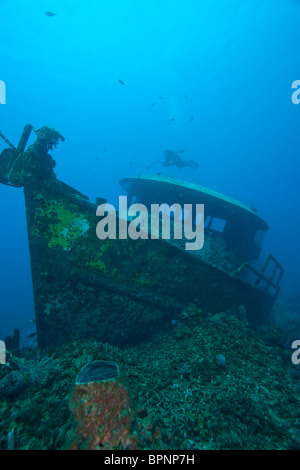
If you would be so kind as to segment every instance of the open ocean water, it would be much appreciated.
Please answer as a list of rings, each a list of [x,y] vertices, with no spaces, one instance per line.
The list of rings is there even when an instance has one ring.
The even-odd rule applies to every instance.
[[[166,408],[153,424],[149,417],[157,415],[160,401],[157,390],[150,388],[148,404],[138,402],[139,393],[130,383],[126,348],[118,351],[93,343],[84,345],[84,358],[76,348],[76,365],[69,349],[59,352],[48,373],[74,365],[73,378],[88,361],[113,360],[124,367],[124,381],[137,416],[136,435],[125,442],[120,438],[119,448],[172,449],[300,448],[296,430],[300,426],[295,396],[299,393],[299,368],[295,368],[290,379],[291,341],[300,340],[300,253],[299,245],[300,153],[300,1],[296,0],[201,0],[102,1],[38,0],[0,0],[0,132],[0,153],[8,147],[8,141],[17,146],[25,124],[31,123],[36,130],[46,126],[57,129],[66,139],[50,152],[56,162],[55,173],[58,178],[94,200],[98,196],[117,206],[119,197],[126,194],[118,182],[123,178],[144,175],[175,178],[218,191],[253,209],[269,226],[256,267],[260,268],[269,252],[274,255],[284,270],[276,311],[272,315],[272,326],[277,325],[281,341],[266,333],[259,354],[256,376],[255,361],[248,370],[248,379],[239,386],[241,363],[237,345],[231,363],[229,345],[205,356],[204,351],[215,349],[215,338],[221,338],[218,324],[240,344],[254,332],[240,338],[240,328],[221,316],[210,322],[203,337],[195,320],[180,331],[185,320],[175,317],[170,321],[167,339],[151,343],[142,352],[132,351],[133,376],[142,383],[143,368],[134,362],[140,360],[147,372],[159,360],[170,373],[156,381],[164,388],[161,396]],[[86,445],[68,437],[72,424],[59,434],[60,420],[69,420],[67,403],[52,426],[53,435],[45,436],[36,416],[36,433],[27,427],[28,419],[14,414],[29,394],[26,379],[38,400],[37,375],[26,375],[35,362],[30,354],[37,351],[34,303],[23,189],[0,184],[0,341],[13,334],[14,329],[20,330],[20,347],[26,347],[25,357],[18,349],[15,370],[25,374],[15,391],[0,400],[1,448],[77,448]],[[281,396],[271,390],[256,402],[253,396],[240,414],[229,415],[234,403],[241,403],[247,382],[259,386],[258,374],[263,374],[268,355],[279,359],[281,369],[271,366],[270,383],[287,384]],[[293,428],[282,410],[268,418],[276,429],[264,425],[261,417],[266,407],[274,413],[281,400],[291,404],[290,414],[296,424]],[[213,409],[212,403],[219,403],[221,392],[225,367],[235,392],[221,408]],[[43,396],[46,411],[55,408],[55,379],[50,376],[49,397]],[[248,413],[254,418],[247,425],[251,438],[245,443],[241,425]],[[180,164],[166,164],[166,151],[174,151]],[[63,395],[69,397],[72,381],[58,374],[65,387]],[[236,433],[230,441],[228,430],[230,420],[238,424]],[[173,405],[178,411],[176,421],[167,416]],[[178,380],[187,381],[180,396]],[[167,357],[171,343],[174,347],[174,358]],[[206,402],[202,417],[197,405]],[[220,410],[220,423],[215,422],[216,409]],[[32,131],[28,144],[32,145],[36,136]],[[217,382],[215,391],[204,387]],[[0,392],[13,384],[3,385],[0,380]],[[211,312],[203,311],[205,323]],[[214,362],[215,371],[205,363]],[[23,438],[17,431],[25,428]],[[150,425],[140,424],[149,418]],[[196,354],[196,343],[202,345]],[[261,435],[268,436],[260,443]]]

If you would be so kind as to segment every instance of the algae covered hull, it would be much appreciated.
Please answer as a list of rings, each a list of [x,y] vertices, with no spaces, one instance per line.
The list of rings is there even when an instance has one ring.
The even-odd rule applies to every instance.
[[[158,239],[99,240],[96,235],[96,227],[99,219],[96,215],[96,205],[89,202],[87,197],[57,179],[53,170],[55,163],[49,153],[62,137],[57,131],[45,127],[38,130],[36,142],[25,151],[25,147],[29,133],[26,127],[17,150],[12,147],[3,151],[0,158],[0,179],[2,183],[24,188],[38,343],[40,347],[54,347],[75,339],[94,338],[100,341],[120,345],[141,341],[165,328],[171,328],[176,315],[191,303],[208,312],[214,313],[244,306],[250,323],[255,324],[266,321],[275,299],[268,291],[259,289],[237,275],[238,269],[233,273],[211,262],[209,258],[195,256],[168,240]],[[270,279],[270,283],[278,293],[278,285]]]

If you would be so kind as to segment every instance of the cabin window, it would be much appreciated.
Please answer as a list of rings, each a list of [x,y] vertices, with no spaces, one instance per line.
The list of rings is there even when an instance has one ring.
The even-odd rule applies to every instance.
[[[205,218],[204,227],[207,228],[209,227],[211,222],[212,218],[211,216],[206,216]]]
[[[218,232],[223,233],[226,224],[226,220],[214,217],[213,217],[209,227],[211,231],[212,230]]]
[[[257,230],[254,237],[254,242],[257,246],[261,247],[262,246],[265,234],[266,233],[261,230]]]

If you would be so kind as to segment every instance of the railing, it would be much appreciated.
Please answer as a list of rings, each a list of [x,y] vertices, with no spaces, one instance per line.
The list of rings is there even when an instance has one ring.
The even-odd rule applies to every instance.
[[[256,275],[256,279],[254,282],[253,286],[258,288],[262,281],[266,283],[264,289],[266,292],[272,287],[275,291],[275,299],[279,293],[280,287],[279,287],[284,271],[282,267],[277,260],[273,255],[269,254],[264,263],[260,271],[259,271],[252,266],[246,262],[234,271],[232,275],[236,275],[246,268]],[[265,273],[270,263],[271,262],[275,263],[273,269],[270,275],[268,277]],[[277,279],[276,278],[277,273],[279,273]]]

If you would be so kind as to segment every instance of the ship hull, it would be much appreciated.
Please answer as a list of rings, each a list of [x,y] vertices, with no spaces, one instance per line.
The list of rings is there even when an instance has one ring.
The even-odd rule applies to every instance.
[[[206,312],[215,313],[244,306],[249,324],[255,325],[266,322],[275,298],[243,280],[173,245],[167,240],[130,240],[98,240],[96,233],[96,227],[99,220],[96,216],[96,206],[75,190],[56,179],[30,185],[24,188],[36,318],[38,343],[40,347],[56,347],[68,341],[89,338],[118,345],[131,344],[147,339],[151,335],[172,327],[172,322],[181,310],[192,304]]]

